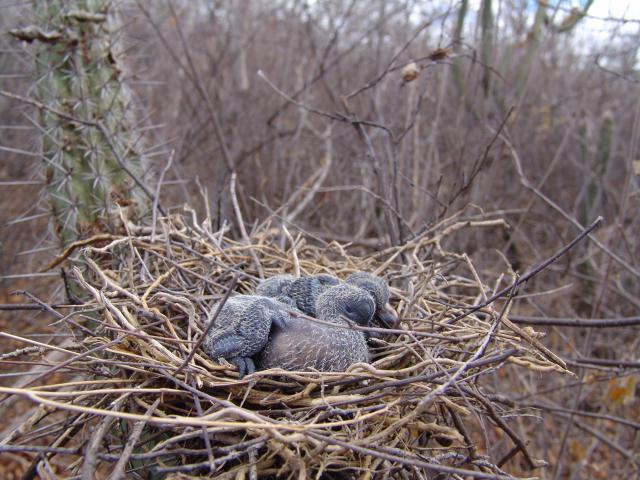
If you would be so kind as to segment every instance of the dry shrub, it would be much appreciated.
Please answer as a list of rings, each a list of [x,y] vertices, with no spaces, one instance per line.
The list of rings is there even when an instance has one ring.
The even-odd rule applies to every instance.
[[[1,448],[33,461],[33,471],[52,470],[64,476],[148,478],[150,474],[175,474],[182,478],[246,478],[333,478],[413,475],[431,479],[438,471],[483,478],[514,478],[503,471],[502,461],[487,455],[475,439],[490,436],[494,429],[509,437],[514,450],[503,459],[508,467],[514,453],[529,468],[544,464],[530,456],[524,440],[503,417],[514,406],[500,396],[486,396],[477,381],[509,364],[536,372],[568,373],[561,360],[538,343],[533,329],[521,330],[504,315],[507,305],[489,304],[474,312],[471,308],[491,296],[466,256],[443,251],[440,242],[445,236],[464,227],[504,226],[501,220],[461,222],[454,215],[404,245],[361,257],[350,254],[349,246],[334,242],[320,246],[309,243],[300,235],[286,251],[274,247],[281,230],[266,228],[252,237],[250,244],[225,238],[224,231],[212,232],[207,223],[199,224],[193,215],[189,221],[179,216],[161,219],[156,229],[129,226],[127,234],[97,236],[82,243],[86,274],[74,267],[71,275],[88,296],[61,318],[76,340],[63,349],[65,361],[47,363],[50,368],[23,388],[2,388],[3,393],[26,396],[39,406],[6,438]],[[346,372],[291,372],[275,369],[259,372],[239,380],[234,366],[213,362],[199,347],[203,331],[213,315],[212,305],[229,292],[252,293],[261,275],[330,273],[343,277],[357,270],[368,270],[386,278],[392,287],[392,304],[402,322],[375,344],[372,364],[355,364]],[[41,345],[42,349],[20,358],[48,362],[43,351],[61,348]],[[66,379],[54,385],[42,385],[53,372],[66,373]],[[80,245],[75,245],[54,263],[58,263]]]

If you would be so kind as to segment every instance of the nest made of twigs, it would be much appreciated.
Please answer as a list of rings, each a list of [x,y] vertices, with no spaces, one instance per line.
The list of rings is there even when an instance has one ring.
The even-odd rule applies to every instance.
[[[97,236],[71,248],[55,263],[80,250],[86,270],[74,269],[72,276],[87,299],[59,319],[72,332],[76,341],[60,349],[67,359],[52,364],[52,371],[65,371],[70,378],[51,386],[34,384],[7,392],[27,396],[40,406],[4,443],[5,450],[37,453],[36,469],[64,461],[70,478],[81,473],[87,478],[159,478],[152,475],[186,478],[371,478],[402,477],[431,478],[439,472],[458,478],[512,478],[474,446],[475,431],[490,423],[506,432],[524,464],[532,469],[539,464],[502,417],[507,405],[482,393],[477,380],[509,363],[537,371],[565,371],[562,362],[539,344],[532,329],[522,330],[507,320],[503,304],[490,303],[475,311],[469,307],[480,304],[487,295],[466,257],[443,252],[439,242],[444,235],[469,224],[448,220],[402,246],[363,256],[349,255],[347,247],[334,242],[319,247],[308,244],[300,236],[284,250],[275,247],[278,230],[267,230],[253,236],[250,243],[232,240],[197,223],[177,216],[160,220],[156,229],[131,228],[127,234]],[[239,380],[235,366],[213,362],[199,347],[213,304],[230,291],[251,294],[262,277],[283,273],[302,275],[328,273],[342,278],[361,269],[384,277],[391,286],[391,302],[401,322],[372,347],[372,364],[355,364],[346,372],[289,372],[281,370],[260,371]],[[467,262],[470,277],[447,275],[444,267]]]

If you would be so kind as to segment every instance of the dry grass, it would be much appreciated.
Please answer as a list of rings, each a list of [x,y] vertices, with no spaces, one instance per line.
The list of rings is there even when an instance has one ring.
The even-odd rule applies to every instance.
[[[469,224],[451,217],[406,245],[364,257],[350,256],[348,247],[334,242],[324,246],[309,245],[301,236],[286,251],[274,247],[279,230],[269,228],[252,237],[250,244],[234,241],[196,221],[177,216],[161,220],[155,232],[145,227],[129,234],[100,236],[87,241],[81,255],[88,268],[84,276],[76,268],[72,274],[86,295],[86,301],[56,315],[75,338],[64,347],[37,345],[36,351],[2,355],[45,364],[47,369],[22,388],[2,388],[2,393],[27,397],[37,405],[31,416],[2,440],[2,451],[19,457],[39,472],[54,471],[58,478],[96,478],[181,473],[185,479],[215,474],[220,478],[266,478],[342,478],[346,474],[365,479],[377,476],[431,478],[437,471],[483,478],[512,478],[506,471],[542,465],[530,454],[528,442],[504,417],[518,414],[504,398],[484,394],[477,381],[509,364],[524,369],[568,375],[559,359],[539,344],[532,329],[523,330],[508,321],[504,306],[494,303],[470,314],[468,309],[490,296],[491,289],[481,284],[467,257],[441,251],[440,241],[446,235]],[[308,275],[326,271],[342,277],[362,268],[383,275],[392,284],[392,302],[402,322],[374,347],[373,363],[357,364],[341,373],[260,371],[239,381],[234,366],[214,362],[196,347],[212,314],[211,306],[235,284],[234,292],[251,293],[259,280],[256,258],[265,276],[286,272]],[[503,460],[489,457],[473,438],[494,437],[493,430],[501,430],[515,450]],[[51,386],[43,382],[56,372],[66,378]],[[500,225],[501,221],[478,222],[477,228]],[[53,350],[63,354],[57,361],[46,360]],[[468,274],[449,274],[456,265]]]
[[[170,413],[188,418],[198,397],[205,413],[213,404],[198,393],[189,398],[175,381],[176,359],[164,360],[166,377],[151,359],[158,348],[139,335],[157,334],[156,342],[181,361],[194,344],[174,342],[199,338],[184,309],[193,307],[193,324],[201,329],[210,305],[228,290],[235,269],[241,271],[235,291],[251,292],[261,274],[295,270],[294,250],[303,273],[327,269],[341,276],[359,267],[377,269],[397,251],[404,252],[379,271],[391,282],[404,328],[459,335],[462,324],[484,339],[492,320],[486,309],[450,326],[439,323],[510,283],[500,272],[527,272],[567,244],[586,222],[601,214],[606,220],[593,241],[585,242],[521,287],[506,317],[549,333],[543,344],[563,357],[579,379],[517,366],[519,352],[496,368],[487,365],[462,371],[459,381],[473,390],[476,379],[489,404],[453,387],[424,408],[442,426],[457,429],[450,409],[435,407],[448,399],[472,413],[460,415],[469,437],[446,448],[412,430],[397,442],[414,442],[431,459],[455,450],[451,463],[476,468],[465,460],[476,453],[499,465],[515,444],[488,413],[504,419],[535,457],[547,460],[551,467],[530,472],[521,453],[503,466],[514,475],[536,475],[544,479],[628,478],[638,472],[640,400],[638,350],[640,228],[638,178],[632,168],[639,155],[637,34],[618,32],[588,55],[577,53],[569,36],[546,25],[529,69],[522,69],[533,41],[530,10],[505,2],[496,14],[493,91],[483,91],[480,34],[469,11],[461,45],[452,36],[461,3],[425,5],[424,15],[412,23],[415,2],[315,2],[305,11],[306,2],[117,2],[123,11],[127,73],[145,110],[131,110],[150,129],[140,145],[155,172],[167,169],[160,200],[167,209],[184,202],[209,215],[217,230],[236,214],[228,186],[231,175],[237,174],[237,200],[247,222],[233,222],[225,237],[242,238],[241,228],[257,225],[245,244],[219,239],[228,257],[208,255],[218,247],[193,223],[187,236],[205,240],[186,245],[208,256],[183,267],[206,278],[176,268],[144,297],[145,288],[174,266],[146,251],[161,251],[139,231],[116,252],[87,251],[102,273],[133,296],[107,297],[117,329],[105,317],[107,303],[47,311],[3,310],[32,300],[9,293],[23,289],[52,305],[61,302],[56,270],[45,278],[32,275],[55,249],[45,242],[48,206],[36,201],[45,183],[40,165],[38,113],[31,104],[0,97],[2,166],[0,213],[0,268],[2,276],[0,329],[13,335],[0,336],[1,385],[19,393],[1,402],[0,424],[14,421],[33,405],[26,393],[46,391],[44,385],[83,381],[69,389],[97,389],[85,380],[97,374],[130,389],[124,378],[151,382],[149,388],[183,392],[173,397],[165,393],[152,416]],[[15,478],[37,464],[30,476],[47,477],[47,468],[68,477],[80,470],[85,451],[97,454],[85,471],[105,478],[122,450],[123,438],[136,438],[135,419],[117,421],[100,431],[93,430],[108,416],[41,408],[42,418],[16,437],[0,436],[0,442],[21,447],[21,452],[0,451],[0,477]],[[205,370],[228,383],[206,392],[239,405],[248,391],[243,407],[274,421],[252,397],[275,382],[298,394],[320,377],[260,374],[238,383],[232,367],[210,371],[206,358],[196,357],[177,377],[199,388],[188,374]],[[480,345],[431,337],[388,336],[391,345],[379,345],[378,361],[396,346],[425,373],[406,374],[407,380],[461,364],[435,366],[426,352],[439,361],[468,362]],[[268,450],[230,447],[216,429],[208,447],[202,428],[188,426],[200,440],[183,440],[170,447],[190,463],[242,453],[219,469],[225,473],[237,461],[238,479]],[[0,37],[3,91],[33,98],[33,45],[20,44],[7,35]],[[171,456],[144,458],[143,444],[163,443],[178,427],[147,424],[134,444],[131,468],[158,469]],[[109,403],[122,395],[114,392],[92,408],[144,414],[159,396],[150,393],[129,394],[118,407]],[[4,2],[0,22],[6,30],[30,22],[31,3]],[[601,154],[602,126],[610,114],[613,124],[609,165],[603,172],[592,164]],[[43,336],[52,317],[73,312],[64,324],[78,343]],[[440,237],[455,222],[481,222],[503,217],[511,228],[459,228]],[[449,375],[405,386],[424,399],[449,379]],[[304,235],[293,250],[284,234],[260,223],[267,218]],[[88,407],[96,398],[55,396],[62,388],[41,398]],[[422,72],[412,83],[402,83],[400,70],[407,62],[417,62]],[[371,387],[398,378],[386,372],[381,380],[359,366],[351,374],[365,376]],[[470,213],[442,220],[471,201],[495,216]],[[482,359],[488,358],[510,330],[503,320]],[[586,219],[579,216],[585,195],[595,185],[599,192]],[[139,350],[122,372],[116,366],[124,353],[148,343],[151,350]],[[171,242],[162,246],[166,259],[191,258]],[[351,406],[313,410],[352,419]],[[363,438],[342,452],[365,459]],[[88,333],[70,325],[88,320],[106,323]],[[100,291],[111,292],[95,270],[87,280]],[[187,299],[177,307],[158,301],[158,293]],[[393,244],[395,223],[402,232],[393,248],[372,256],[371,250]],[[638,23],[622,19],[608,22],[612,30]],[[299,398],[321,398],[322,383]],[[140,333],[129,332],[114,311],[119,311]],[[72,448],[72,454],[43,455],[51,448]],[[142,299],[161,316],[146,319]],[[373,148],[369,150],[357,133],[362,124]],[[449,55],[434,62],[429,53],[445,48]],[[462,89],[455,83],[456,62],[464,74]],[[52,370],[56,373],[36,378],[29,369]],[[344,254],[336,243],[323,242],[354,240]],[[135,276],[141,262],[158,268]],[[400,463],[386,458],[377,465],[384,470]],[[223,143],[229,150],[233,173],[224,160]],[[414,399],[396,408],[409,410],[422,400]],[[94,249],[125,237],[105,237]],[[567,12],[549,12],[557,24]],[[86,357],[75,358],[93,347],[102,347]],[[120,335],[124,343],[103,347]],[[500,312],[505,300],[487,307]],[[494,142],[495,132],[506,118],[504,129]],[[198,185],[209,190],[202,203]],[[340,384],[337,395],[353,387]],[[334,431],[344,438],[346,426]],[[160,230],[155,242],[169,234]]]

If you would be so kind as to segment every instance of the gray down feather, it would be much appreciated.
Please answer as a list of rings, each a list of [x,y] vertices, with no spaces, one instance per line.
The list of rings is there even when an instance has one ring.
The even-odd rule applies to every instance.
[[[370,326],[381,328],[390,328],[396,323],[397,319],[393,314],[389,312],[386,308],[390,295],[389,288],[386,282],[381,278],[363,271],[352,274],[346,278],[345,282],[356,286],[363,289],[369,293],[375,301],[376,307],[376,312],[372,318]],[[372,337],[381,337],[379,333],[369,332]]]
[[[248,295],[239,295],[227,299],[220,312],[213,328],[209,331],[202,344],[204,350],[215,362],[221,357],[226,359],[238,367],[240,378],[255,371],[255,366],[251,357],[263,349],[267,342],[272,324],[284,329],[291,318],[283,309],[283,304],[276,300],[262,296]],[[217,310],[219,302],[212,308]],[[292,308],[289,304],[285,308]]]
[[[255,292],[256,295],[271,297],[277,297],[283,294],[284,289],[296,279],[293,275],[287,274],[282,274],[280,275],[276,275],[264,280],[256,287]]]
[[[315,307],[319,319],[333,323],[335,326],[323,324],[301,317],[292,316],[284,329],[274,324],[270,337],[263,351],[255,357],[259,368],[272,368],[277,367],[290,370],[344,371],[355,362],[368,362],[370,357],[365,337],[361,331],[348,328],[348,323],[341,318],[342,315],[360,324],[367,324],[374,312],[375,305],[370,295],[363,290],[347,284],[339,284],[328,288],[318,296]]]
[[[328,288],[340,283],[338,278],[328,275],[323,274],[309,277],[297,277],[287,274],[282,274],[271,277],[265,280],[258,285],[256,289],[256,294],[263,295],[271,297],[286,296],[292,299],[295,303],[298,309],[307,315],[316,317],[316,302],[319,296]]]
[[[282,291],[283,294],[293,299],[300,310],[304,313],[313,317],[317,317],[316,304],[318,297],[330,287],[340,284],[339,279],[329,275],[319,275],[310,277],[300,277],[285,286]]]
[[[373,298],[376,304],[376,310],[384,309],[389,299],[390,294],[386,282],[381,278],[364,271],[360,271],[350,275],[345,280],[345,282],[366,290]]]
[[[272,277],[262,282],[256,289],[257,294],[275,297],[284,295],[293,299],[298,309],[310,316],[317,317],[316,302],[319,296],[328,288],[340,283],[338,278],[328,275],[322,275],[307,277],[296,277],[286,274]],[[370,294],[376,305],[376,313],[370,322],[370,326],[385,328],[389,328],[396,322],[396,317],[385,309],[390,295],[387,283],[381,278],[366,272],[362,271],[349,275],[344,282],[361,288]],[[372,332],[371,336],[382,336]]]

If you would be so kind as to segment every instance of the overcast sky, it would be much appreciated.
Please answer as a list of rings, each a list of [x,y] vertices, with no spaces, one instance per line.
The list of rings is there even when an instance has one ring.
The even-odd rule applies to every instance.
[[[577,46],[581,43],[585,47],[585,51],[589,51],[591,47],[601,48],[603,42],[616,48],[622,44],[616,40],[625,34],[637,34],[640,29],[640,0],[595,0],[588,12],[588,18],[584,19],[576,30],[575,37],[578,41]],[[629,21],[623,24],[611,19],[625,19]],[[600,45],[593,45],[593,41]]]
[[[611,16],[616,17],[623,17],[630,19],[640,20],[640,2],[637,0],[595,0],[589,11],[590,14],[600,17],[607,17]]]
[[[637,32],[640,27],[640,0],[595,0],[588,12],[589,16],[585,21],[585,27],[597,34],[599,32],[604,37],[606,37],[606,33],[615,27],[621,28],[623,32],[630,33]],[[617,22],[615,22],[605,19],[622,18],[629,20],[636,20],[629,22],[622,26]]]

